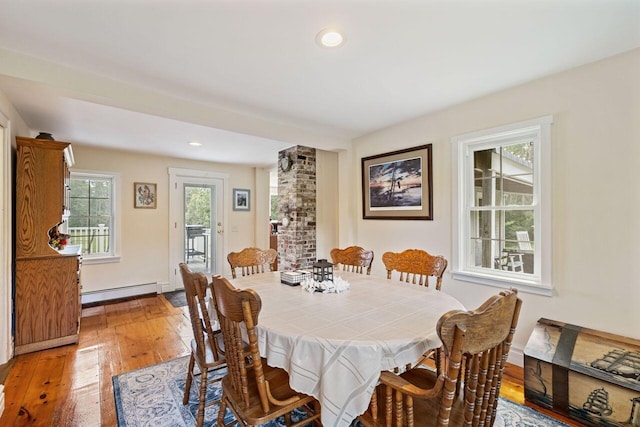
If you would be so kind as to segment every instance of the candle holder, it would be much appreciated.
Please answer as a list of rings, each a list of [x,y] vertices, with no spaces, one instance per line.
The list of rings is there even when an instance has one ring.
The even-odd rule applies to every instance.
[[[320,259],[316,261],[318,262],[313,263],[313,278],[316,282],[333,281],[333,264],[328,262],[326,259]]]

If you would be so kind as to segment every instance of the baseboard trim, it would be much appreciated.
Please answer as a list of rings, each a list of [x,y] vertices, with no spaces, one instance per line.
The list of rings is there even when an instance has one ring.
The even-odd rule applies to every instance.
[[[78,333],[71,335],[52,339],[48,340],[31,343],[22,345],[17,345],[15,348],[15,356],[19,355],[62,346],[70,344],[77,344],[79,341],[79,334]]]
[[[84,293],[81,296],[81,305],[86,305],[101,302],[150,294],[156,294],[159,292],[159,288],[158,284],[154,282],[154,283],[143,284],[111,289],[107,289],[103,290]]]
[[[522,348],[518,348],[514,346],[512,346],[509,352],[508,360],[506,360],[510,363],[511,363],[520,367],[524,367],[524,353]]]
[[[135,300],[146,298],[153,298],[157,297],[158,293],[154,292],[153,293],[143,294],[139,294],[131,296],[113,299],[105,300],[94,302],[82,304],[82,309],[114,304]]]

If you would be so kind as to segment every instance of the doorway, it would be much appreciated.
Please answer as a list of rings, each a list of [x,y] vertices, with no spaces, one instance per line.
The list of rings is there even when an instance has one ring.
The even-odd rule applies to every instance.
[[[13,356],[12,329],[13,322],[12,315],[13,311],[12,306],[12,266],[11,262],[12,254],[12,233],[11,229],[12,217],[12,192],[11,167],[11,152],[10,123],[7,117],[0,111],[0,186],[2,197],[0,197],[0,246],[0,359],[0,365],[4,364]]]
[[[181,289],[183,286],[178,268],[179,263],[183,262],[189,265],[191,271],[202,272],[209,278],[212,274],[223,274],[223,263],[225,250],[224,233],[224,200],[225,176],[206,172],[178,170],[173,168],[169,170],[171,175],[170,220],[170,261],[169,290]]]

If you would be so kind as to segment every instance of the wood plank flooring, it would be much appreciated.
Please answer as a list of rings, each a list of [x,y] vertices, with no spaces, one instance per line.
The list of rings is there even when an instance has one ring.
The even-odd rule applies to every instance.
[[[0,421],[0,426],[41,426],[70,427],[117,426],[112,383],[112,376],[189,354],[189,345],[192,335],[187,308],[174,308],[162,295],[158,295],[83,309],[81,325],[80,340],[78,344],[17,356],[5,382],[5,409]],[[524,401],[522,368],[510,364],[505,371],[501,393],[504,397],[520,403]],[[568,422],[574,426],[580,425]]]

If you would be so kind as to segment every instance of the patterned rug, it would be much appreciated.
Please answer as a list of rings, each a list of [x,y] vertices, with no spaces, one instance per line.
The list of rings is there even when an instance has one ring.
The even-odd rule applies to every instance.
[[[146,426],[161,427],[194,426],[198,403],[197,392],[199,384],[192,384],[189,402],[185,407],[182,403],[189,357],[185,356],[177,359],[122,374],[112,378],[113,382],[116,410],[119,427],[141,427]],[[567,426],[532,409],[501,398],[498,409],[506,427],[552,427]],[[218,413],[218,404],[206,408],[204,426],[209,427],[215,426]],[[208,388],[207,399],[219,398],[222,392],[218,382]],[[269,427],[280,427],[285,425],[283,418],[265,425]],[[301,411],[292,417],[295,422],[305,416],[305,412]],[[228,409],[224,422],[229,422],[234,418]],[[219,375],[224,375],[225,371],[220,369]],[[351,426],[356,426],[360,423],[354,422]]]

